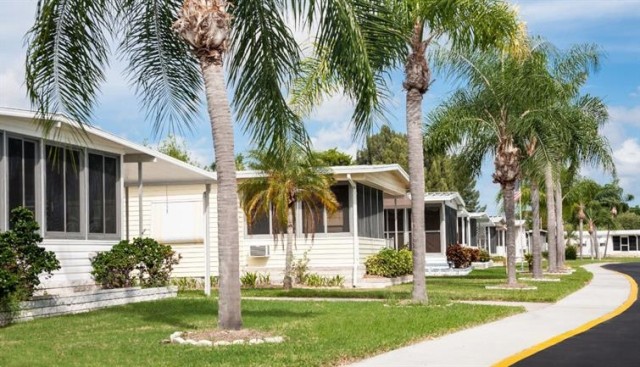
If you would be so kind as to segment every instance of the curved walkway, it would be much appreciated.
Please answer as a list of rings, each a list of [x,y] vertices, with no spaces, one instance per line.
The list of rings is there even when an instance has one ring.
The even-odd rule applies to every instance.
[[[502,361],[509,357],[540,344],[608,314],[619,308],[628,299],[633,286],[624,275],[593,264],[584,267],[594,275],[592,280],[587,286],[552,305],[533,311],[520,314],[473,328],[464,330],[435,339],[422,342],[355,363],[352,367],[395,366],[400,367],[421,366],[454,366],[458,367],[469,366],[490,366]]]

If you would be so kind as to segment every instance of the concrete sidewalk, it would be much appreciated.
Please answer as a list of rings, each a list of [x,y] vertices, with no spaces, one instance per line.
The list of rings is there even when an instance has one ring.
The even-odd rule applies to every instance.
[[[456,366],[490,366],[506,358],[605,315],[615,310],[626,301],[631,291],[631,286],[626,277],[619,273],[601,268],[601,264],[592,264],[584,267],[593,274],[593,279],[587,286],[556,303],[538,310],[528,312],[416,344],[379,355],[351,365],[352,367],[393,366],[399,367],[420,366]]]

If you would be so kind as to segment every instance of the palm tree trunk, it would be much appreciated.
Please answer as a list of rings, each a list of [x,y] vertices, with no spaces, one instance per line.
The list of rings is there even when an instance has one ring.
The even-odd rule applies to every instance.
[[[506,235],[507,270],[507,285],[517,285],[516,274],[516,268],[515,264],[516,258],[515,235],[515,205],[514,196],[515,184],[512,182],[503,185],[503,193],[504,209],[507,228]]]
[[[201,66],[204,78],[206,96],[211,124],[217,168],[217,206],[219,277],[218,322],[219,327],[223,329],[240,329],[242,325],[241,310],[238,217],[238,206],[237,183],[234,159],[234,137],[229,102],[227,97],[222,63],[209,63],[202,61]]]
[[[557,264],[556,259],[557,255],[556,248],[556,216],[553,183],[553,176],[551,164],[547,163],[545,170],[545,180],[547,215],[547,230],[548,256],[548,271],[553,272],[557,272]]]
[[[532,278],[537,279],[542,278],[542,267],[540,228],[540,193],[538,183],[532,180],[531,187],[531,198],[532,220],[532,245],[533,267],[533,271]]]
[[[405,70],[405,80],[403,85],[407,92],[406,99],[406,114],[408,145],[409,155],[408,160],[409,166],[411,202],[412,243],[413,259],[413,281],[412,300],[420,302],[427,302],[427,296],[425,278],[425,256],[426,248],[425,239],[424,196],[424,181],[423,123],[422,108],[423,94],[427,91],[430,78],[430,74],[425,55],[426,44],[422,42],[423,23],[418,20],[414,26],[414,30],[411,42],[411,51],[406,61]]]
[[[558,178],[554,191],[555,197],[556,219],[557,223],[556,227],[557,231],[556,237],[557,243],[556,247],[557,253],[556,263],[557,265],[557,270],[562,271],[565,267],[565,239],[564,234],[563,211],[563,207],[562,190],[560,181]]]
[[[288,290],[292,288],[292,273],[293,251],[294,225],[293,226],[294,220],[293,205],[290,205],[287,212],[287,241],[286,246],[285,269],[285,273],[283,285],[284,289]]]
[[[608,243],[610,236],[610,225],[608,225],[607,231],[607,235],[606,237],[604,250],[603,257],[601,258],[606,258],[607,254]]]
[[[583,241],[583,220],[581,219],[579,219],[579,256],[582,261],[583,257],[583,245],[582,247]]]

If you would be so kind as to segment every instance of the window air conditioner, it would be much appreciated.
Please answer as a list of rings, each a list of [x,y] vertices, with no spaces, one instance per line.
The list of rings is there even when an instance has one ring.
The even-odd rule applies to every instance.
[[[266,245],[251,245],[250,248],[250,256],[253,257],[268,257],[270,254],[270,249],[269,245],[264,244]]]

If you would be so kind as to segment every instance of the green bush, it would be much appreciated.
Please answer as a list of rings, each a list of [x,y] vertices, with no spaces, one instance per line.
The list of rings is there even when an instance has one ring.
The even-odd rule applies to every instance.
[[[60,269],[60,265],[54,253],[39,246],[43,238],[38,234],[39,226],[30,210],[22,207],[12,210],[10,219],[11,229],[0,234],[0,307],[5,309],[12,308],[16,302],[29,299],[40,284],[40,275],[51,276],[53,271]]]
[[[497,262],[503,262],[505,261],[505,257],[503,256],[492,256],[491,259],[492,261]]]
[[[547,251],[542,251],[542,256],[543,258],[548,260],[549,256],[549,252]]]
[[[150,238],[134,238],[132,245],[137,248],[138,261],[137,270],[138,270],[139,284],[144,287],[157,287],[169,285],[169,279],[174,265],[178,264],[181,257],[176,255],[171,246],[159,244],[158,242]]]
[[[572,245],[568,245],[565,249],[565,259],[568,260],[576,260],[577,258],[577,251],[576,247]]]
[[[295,283],[300,284],[304,284],[307,276],[309,267],[308,266],[309,261],[308,254],[308,249],[303,254],[302,258],[294,260],[292,263],[292,270],[295,282]]]
[[[155,287],[168,285],[170,274],[173,268],[180,260],[180,255],[176,256],[170,246],[160,244],[151,238],[135,238],[132,243],[124,240],[113,246],[111,250],[97,254],[91,261],[93,269],[92,274],[97,283],[101,284],[105,289],[129,287],[139,284],[145,287]],[[135,275],[133,270],[138,271]]]
[[[447,254],[447,261],[453,262],[455,268],[465,268],[470,266],[473,259],[479,257],[479,251],[480,250],[468,247],[464,247],[459,244],[447,246],[446,256]],[[478,252],[476,255],[476,251]]]
[[[411,251],[404,249],[397,251],[393,249],[385,248],[376,254],[368,257],[365,263],[366,267],[366,273],[370,275],[375,275],[387,277],[396,277],[404,275],[411,274],[413,270],[413,261]]]
[[[491,259],[491,257],[489,253],[485,250],[479,249],[478,261],[483,262],[489,262]]]

